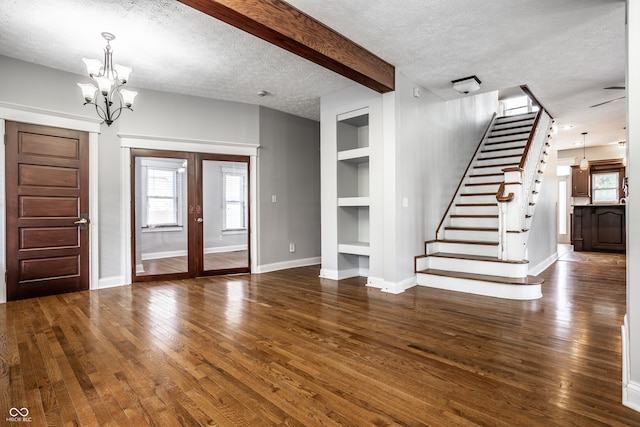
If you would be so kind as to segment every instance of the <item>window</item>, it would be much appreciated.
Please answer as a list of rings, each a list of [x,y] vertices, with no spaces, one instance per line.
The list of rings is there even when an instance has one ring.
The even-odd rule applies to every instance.
[[[592,173],[592,203],[605,203],[609,202],[613,203],[617,203],[619,199],[619,171],[604,171],[602,172],[596,172]]]
[[[142,225],[144,229],[150,230],[156,228],[183,227],[183,173],[186,167],[183,160],[175,159],[143,158],[141,164],[141,183]]]
[[[534,105],[533,106],[529,97],[525,95],[526,96],[520,96],[518,97],[505,99],[500,101],[504,116],[508,116],[528,113],[529,112],[535,112],[539,110],[539,106]]]
[[[241,173],[223,172],[224,186],[224,228],[226,231],[237,230],[246,230],[247,226],[246,203],[246,175]]]

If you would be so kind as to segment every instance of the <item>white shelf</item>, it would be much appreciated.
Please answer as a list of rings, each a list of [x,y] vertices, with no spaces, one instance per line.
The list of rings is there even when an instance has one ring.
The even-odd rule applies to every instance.
[[[357,163],[363,163],[369,161],[369,157],[370,151],[369,147],[346,150],[338,152],[338,161],[349,161]]]
[[[366,207],[370,205],[370,197],[339,197],[338,200],[338,206],[347,207],[347,206],[362,207]]]
[[[348,243],[342,243],[338,245],[338,253],[358,255],[369,256],[370,252],[369,242],[350,242]]]

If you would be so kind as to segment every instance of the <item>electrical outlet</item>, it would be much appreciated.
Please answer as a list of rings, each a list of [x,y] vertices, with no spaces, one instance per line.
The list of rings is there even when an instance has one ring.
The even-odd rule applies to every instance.
[[[294,243],[290,243],[289,250],[289,252],[293,253],[294,251],[295,253],[295,245]]]
[[[277,202],[277,198],[276,195],[272,195],[272,203],[276,203]]]

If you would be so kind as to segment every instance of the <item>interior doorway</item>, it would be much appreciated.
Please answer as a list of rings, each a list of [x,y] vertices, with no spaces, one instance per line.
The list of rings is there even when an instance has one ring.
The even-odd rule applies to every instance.
[[[250,157],[244,156],[138,149],[132,149],[131,154],[132,182],[132,278],[132,282],[186,278],[212,275],[250,272],[250,230],[249,167]]]
[[[6,121],[5,177],[6,191],[6,238],[7,258],[7,300],[13,300],[89,289],[89,136],[87,132]]]

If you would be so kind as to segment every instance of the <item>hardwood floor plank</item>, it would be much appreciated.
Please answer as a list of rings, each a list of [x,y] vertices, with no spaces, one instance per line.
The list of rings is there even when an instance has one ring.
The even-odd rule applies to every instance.
[[[169,281],[15,301],[0,307],[0,381],[3,410],[22,404],[29,408],[34,425],[130,425],[309,426],[313,425],[554,426],[640,426],[640,414],[621,405],[621,343],[619,327],[625,312],[625,256],[610,254],[569,253],[544,273],[543,299],[532,301],[510,301],[419,287],[394,296],[366,286],[364,277],[337,282],[319,278],[317,266],[261,274]]]

